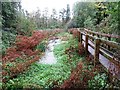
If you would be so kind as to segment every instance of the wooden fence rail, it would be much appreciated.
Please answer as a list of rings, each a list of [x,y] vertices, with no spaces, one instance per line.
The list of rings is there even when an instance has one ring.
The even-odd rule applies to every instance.
[[[81,42],[82,44],[83,38],[82,38],[84,34],[85,38],[85,51],[87,55],[88,50],[88,46],[92,46],[93,49],[94,47],[95,52],[94,53],[94,57],[95,61],[100,59],[99,58],[100,50],[102,53],[101,49],[102,50],[104,51],[102,47],[101,46],[100,48],[101,44],[105,44],[110,46],[112,48],[117,48],[115,49],[120,50],[120,44],[115,42],[104,40],[97,37],[95,37],[87,33],[88,34],[86,34],[82,32],[78,29],[79,33],[79,42]],[[105,53],[103,51],[102,55],[104,53],[104,56],[109,59],[110,59],[110,57],[108,56],[110,56],[111,56],[111,60],[112,58],[113,60],[113,56],[112,56]],[[93,46],[89,43],[87,42],[91,39],[95,41],[94,42],[95,46]],[[120,36],[114,36],[115,39],[116,38],[120,38]],[[90,31],[89,32],[95,33],[96,32]],[[85,29],[85,31],[87,31],[89,30]],[[112,35],[107,35],[108,36],[112,36],[113,37]],[[103,34],[101,35],[105,35],[106,34]],[[120,60],[117,61],[120,62]]]
[[[115,38],[120,39],[120,36],[118,35],[106,34],[98,32],[96,32],[89,30],[85,28],[84,27],[84,31],[90,34],[93,34],[93,37],[95,35],[99,37],[101,36],[104,37],[111,38]]]
[[[84,32],[90,35],[95,36],[99,38],[103,38],[110,41],[110,40],[115,39],[120,40],[120,36],[119,35],[107,34],[102,33],[98,32],[96,32],[89,30],[85,28],[82,30],[86,31]],[[109,49],[107,50],[111,50],[110,45],[109,47],[109,43],[108,45],[103,43],[104,44],[101,44],[103,47]]]
[[[95,32],[85,29],[81,31],[80,29],[76,29],[78,30],[78,39],[80,43],[83,43],[84,41],[85,49],[85,53],[86,57],[88,53],[89,52],[88,47],[90,47],[94,49],[94,56],[93,54],[94,58],[94,66],[97,66],[95,65],[101,61],[99,61],[100,59],[100,55],[102,55],[115,65],[120,68],[120,58],[114,57],[114,53],[111,52],[113,51],[110,51],[110,49],[103,47],[102,44],[107,45],[105,46],[109,46],[109,48],[116,48],[116,50],[120,51],[120,44],[115,42],[109,41],[111,37],[112,38],[116,38],[120,39],[120,36],[115,35],[103,34],[96,32]],[[100,36],[110,38],[107,40],[101,39]],[[99,37],[94,37],[97,36]],[[112,53],[112,55],[110,54]]]

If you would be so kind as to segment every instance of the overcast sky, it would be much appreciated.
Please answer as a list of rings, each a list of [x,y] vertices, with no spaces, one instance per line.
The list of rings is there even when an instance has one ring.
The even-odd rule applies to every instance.
[[[70,5],[70,9],[72,10],[73,4],[78,1],[81,1],[79,0],[22,0],[21,5],[22,3],[22,8],[28,11],[29,12],[36,11],[38,6],[42,12],[44,9],[45,8],[47,7],[49,11],[49,13],[51,13],[53,8],[55,8],[57,11],[58,13],[60,9],[68,7],[67,6],[68,3]]]

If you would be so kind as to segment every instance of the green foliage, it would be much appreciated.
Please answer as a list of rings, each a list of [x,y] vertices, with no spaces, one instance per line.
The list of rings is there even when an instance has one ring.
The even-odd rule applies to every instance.
[[[0,82],[0,89],[2,90],[2,82]]]
[[[94,3],[78,2],[76,3],[75,4],[73,9],[74,13],[73,19],[76,23],[78,28],[79,27],[84,27],[84,23],[87,18],[90,17],[91,17],[92,20],[93,18],[95,13],[94,10],[94,6],[93,8]]]
[[[73,18],[71,22],[74,22],[75,27],[81,27],[85,28],[84,27],[95,31],[109,34],[113,34],[120,35],[119,24],[120,19],[119,18],[119,12],[120,2],[76,2],[73,9],[73,14],[74,12]],[[120,40],[115,39],[117,40],[114,41],[120,42]]]
[[[30,16],[25,17],[27,16],[24,16],[21,12],[17,22],[17,29],[19,34],[27,35],[30,36],[32,31],[36,28],[36,26],[33,20],[29,18],[28,17]]]
[[[9,47],[10,45],[14,44],[16,36],[17,35],[15,35],[12,33],[7,31],[3,31],[2,34],[2,41],[5,46],[5,47]]]
[[[7,48],[14,44],[15,42],[16,35],[8,31],[2,31],[2,35],[1,40],[2,38],[2,44],[0,45],[2,48],[2,50],[0,52],[3,56],[4,55]]]
[[[85,20],[84,25],[85,27],[89,29],[95,30],[94,22],[93,21],[91,17],[90,16]]]
[[[46,43],[44,42],[40,43],[36,46],[37,51],[38,50],[41,50],[39,51],[45,52],[46,47]]]
[[[2,28],[12,28],[10,27],[15,28],[16,28],[16,23],[18,15],[17,14],[18,10],[20,5],[19,4],[21,3],[17,2],[2,2],[2,17],[3,19],[2,24]]]
[[[6,66],[13,67],[13,63],[7,63]]]
[[[108,87],[106,87],[107,85],[107,75],[105,73],[101,74],[98,73],[95,77],[94,75],[94,77],[91,81],[90,79],[88,83],[90,89],[95,89],[96,88],[103,89]]]
[[[27,61],[21,58],[16,58],[15,61],[15,62],[19,63]],[[31,57],[30,56],[30,58],[31,58]]]
[[[0,52],[3,56],[5,54],[5,50],[9,47],[15,43],[15,39],[18,34],[27,35],[27,36],[31,35],[32,30],[36,29],[35,28],[35,25],[31,19],[24,15],[26,13],[22,12],[20,2],[2,2],[2,13],[0,17],[0,23],[1,21],[0,27],[2,23],[2,43],[0,47],[2,47],[2,50]]]
[[[8,81],[4,86],[6,88],[10,88],[10,87],[14,88],[18,86],[18,87],[27,88],[25,87],[29,88],[33,87],[41,89],[39,88],[51,88],[61,86],[59,85],[63,84],[64,80],[66,80],[70,75],[72,69],[76,67],[77,63],[81,60],[82,60],[82,57],[80,57],[74,53],[73,56],[73,58],[71,58],[71,63],[68,59],[68,55],[66,54],[65,53],[65,49],[70,47],[71,45],[75,47],[78,46],[75,44],[79,43],[74,39],[73,40],[71,35],[69,36],[71,36],[69,40],[63,44],[60,44],[56,46],[55,45],[54,52],[57,59],[57,63],[55,64],[50,65],[48,64],[41,64],[37,62],[31,65],[31,66],[28,71],[24,72],[25,73],[18,76],[18,77],[13,79],[12,82]],[[57,36],[67,35],[67,36],[70,34],[66,33],[62,34],[64,33],[60,34]]]
[[[13,80],[9,80],[9,83],[4,84],[3,82],[2,88],[4,88],[4,90],[19,90],[23,89],[23,87],[22,83],[16,82],[16,84]],[[6,88],[6,86],[7,86],[7,87]]]
[[[37,30],[38,29],[43,29],[41,30],[45,29],[49,29],[50,28],[51,29],[60,28],[62,24],[63,23],[59,20],[60,18],[58,16],[56,9],[54,9],[53,8],[52,13],[49,17],[49,13],[48,8],[45,8],[42,12],[38,7],[38,11],[37,9],[36,13],[32,14],[34,13],[30,13],[29,17],[31,18],[36,25]]]

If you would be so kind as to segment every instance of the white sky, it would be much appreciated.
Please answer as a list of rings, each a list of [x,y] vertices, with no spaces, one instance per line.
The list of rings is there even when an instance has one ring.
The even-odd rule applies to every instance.
[[[55,8],[57,11],[58,14],[59,10],[63,9],[61,8],[66,8],[68,3],[70,6],[71,11],[73,6],[73,4],[77,1],[81,1],[79,0],[22,0],[21,2],[22,8],[28,11],[29,12],[36,11],[38,6],[42,12],[46,7],[47,7],[49,11],[49,13],[51,13],[53,8]]]

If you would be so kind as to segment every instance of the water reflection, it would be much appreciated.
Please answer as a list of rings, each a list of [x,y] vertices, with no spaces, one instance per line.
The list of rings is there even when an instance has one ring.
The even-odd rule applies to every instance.
[[[52,39],[54,40],[50,40],[48,43],[47,47],[45,51],[45,55],[39,60],[39,63],[46,64],[55,64],[57,61],[55,57],[53,52],[54,48],[54,46],[60,44],[61,43],[61,39]]]

